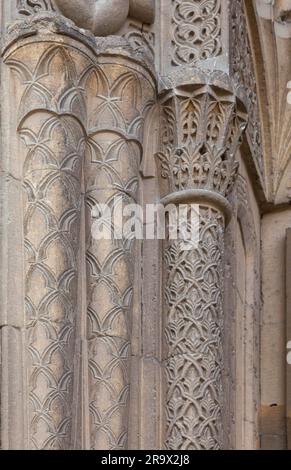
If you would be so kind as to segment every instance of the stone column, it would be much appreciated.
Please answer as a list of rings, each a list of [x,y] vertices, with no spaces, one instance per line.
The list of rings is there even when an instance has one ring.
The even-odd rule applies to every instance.
[[[223,445],[222,412],[223,404],[223,389],[222,385],[223,361],[222,341],[224,317],[223,306],[223,271],[224,231],[231,212],[227,197],[233,186],[238,168],[235,156],[246,121],[245,107],[237,98],[228,78],[221,73],[219,79],[207,76],[197,72],[196,77],[184,85],[165,91],[162,100],[162,151],[158,156],[161,177],[161,185],[164,204],[198,204],[200,213],[198,248],[187,250],[180,240],[167,240],[164,252],[165,274],[164,348],[164,365],[166,374],[166,425],[165,448],[175,450],[208,450],[221,449]]]
[[[132,303],[135,259],[134,240],[123,237],[115,239],[114,232],[117,228],[114,219],[109,227],[109,239],[96,239],[91,229],[97,224],[98,211],[102,212],[100,204],[107,204],[113,215],[115,207],[120,212],[121,205],[138,203],[139,173],[142,154],[143,123],[147,112],[154,100],[154,82],[141,61],[133,62],[130,57],[113,57],[108,56],[100,59],[99,64],[88,72],[84,80],[88,93],[88,111],[89,133],[85,173],[87,213],[87,279],[88,303],[87,318],[89,370],[90,445],[92,449],[127,449],[130,376]]]
[[[70,21],[57,15],[51,9],[47,12],[36,14],[10,28],[5,54],[5,63],[17,72],[20,82],[15,86],[18,112],[18,132],[24,144],[19,156],[23,161],[23,226],[25,254],[25,331],[28,402],[28,447],[36,449],[66,449],[79,445],[96,449],[121,449],[127,447],[127,427],[128,413],[132,300],[134,264],[134,242],[125,238],[96,241],[92,235],[91,209],[96,212],[98,204],[106,203],[112,206],[117,198],[127,204],[136,202],[138,198],[144,119],[155,101],[156,82],[150,57],[144,48],[135,49],[122,37],[96,38],[90,33],[79,29]],[[88,277],[84,282],[82,253],[85,253],[80,232],[86,232]],[[81,226],[81,210],[83,197],[87,206],[86,228]],[[76,429],[81,418],[82,433]],[[82,315],[87,298],[87,315]],[[81,394],[82,404],[75,405]]]
[[[16,157],[22,160],[24,264],[25,326],[26,377],[27,399],[25,406],[27,421],[27,447],[31,449],[69,449],[71,445],[74,367],[74,347],[76,328],[77,306],[78,260],[80,224],[82,160],[84,159],[86,139],[84,128],[86,121],[85,103],[82,91],[78,86],[77,63],[82,64],[83,60],[76,48],[71,47],[71,38],[51,33],[48,23],[41,34],[36,23],[22,23],[11,29],[9,38],[11,42],[5,53],[5,61],[17,74],[19,81],[15,84],[18,119],[18,133],[23,143]]]

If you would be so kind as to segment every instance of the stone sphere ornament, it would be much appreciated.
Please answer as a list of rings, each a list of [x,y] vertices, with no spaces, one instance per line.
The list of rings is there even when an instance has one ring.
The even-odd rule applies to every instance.
[[[152,23],[154,20],[154,0],[54,0],[55,5],[62,14],[73,21],[78,27],[90,30],[95,36],[106,36],[114,34],[120,30],[129,15],[145,23]]]

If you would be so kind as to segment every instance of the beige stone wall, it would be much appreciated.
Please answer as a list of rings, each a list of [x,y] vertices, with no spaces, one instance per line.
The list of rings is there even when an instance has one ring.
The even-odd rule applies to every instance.
[[[225,316],[225,363],[228,371],[225,382],[227,415],[225,423],[227,448],[251,450],[260,448],[259,438],[260,368],[259,360],[260,352],[260,247],[260,216],[258,203],[253,190],[253,185],[244,162],[244,153],[240,154],[240,173],[233,201],[234,207],[234,216],[227,230],[226,247],[225,286],[226,297]]]
[[[287,325],[286,314],[286,289],[285,284],[286,260],[286,231],[291,225],[291,210],[278,211],[264,215],[262,221],[262,311],[261,334],[261,420],[262,448],[286,449],[287,442],[286,435],[286,375],[287,365],[286,358],[287,352],[286,347],[287,339],[286,329]]]

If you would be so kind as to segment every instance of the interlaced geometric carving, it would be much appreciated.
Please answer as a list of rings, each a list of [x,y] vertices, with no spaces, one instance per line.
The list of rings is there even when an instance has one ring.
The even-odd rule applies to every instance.
[[[55,11],[55,7],[53,3],[53,0],[17,0],[17,7],[20,14],[27,15],[32,15],[42,11]]]
[[[203,60],[218,56],[222,53],[221,30],[221,0],[172,0],[173,15],[172,16],[172,64],[176,66],[181,65],[192,65],[199,60]]]
[[[166,284],[165,291],[166,308],[165,317],[165,333],[167,349],[166,370],[167,383],[166,412],[167,425],[166,444],[167,449],[192,450],[213,450],[221,448],[222,432],[221,428],[222,382],[221,374],[223,361],[222,352],[223,306],[223,276],[222,267],[224,227],[223,216],[215,210],[200,206],[200,240],[198,250],[183,251],[179,241],[171,241],[165,251]]]
[[[240,86],[244,87],[247,103],[246,101],[249,118],[246,134],[247,134],[255,164],[262,181],[264,181],[264,169],[262,149],[262,139],[261,122],[257,89],[257,84],[249,38],[243,1],[241,0],[234,0],[230,2],[231,16],[231,72],[235,80]]]

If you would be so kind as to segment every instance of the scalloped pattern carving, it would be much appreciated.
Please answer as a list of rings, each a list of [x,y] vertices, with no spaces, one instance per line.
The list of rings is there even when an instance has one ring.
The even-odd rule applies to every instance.
[[[80,246],[81,177],[83,161],[86,183],[87,223],[90,216],[90,209],[103,202],[113,203],[115,195],[127,202],[133,202],[137,200],[144,118],[154,101],[154,86],[142,67],[113,64],[109,61],[97,67],[75,51],[65,47],[37,43],[33,55],[27,54],[26,48],[21,48],[7,60],[7,64],[19,75],[23,87],[18,111],[20,136],[28,149],[23,168],[25,190],[24,227],[26,255],[25,268],[26,273],[25,288],[28,367],[28,392],[30,405],[28,418],[29,446],[34,449],[69,449],[72,444],[72,420],[76,318],[78,306],[78,253]],[[133,270],[134,264],[134,240],[106,241],[94,241],[91,237],[91,222],[87,226],[88,294],[88,329],[90,440],[92,449],[125,449],[127,440]]]
[[[89,387],[91,449],[126,449],[128,437],[129,387],[131,347],[131,329],[135,243],[133,239],[98,240],[88,237],[87,244],[88,298]],[[91,223],[90,212],[101,204],[107,204],[113,212],[117,204],[133,204],[138,200],[139,173],[144,120],[147,110],[153,104],[154,91],[150,83],[142,76],[124,66],[104,66],[87,71],[82,82],[90,92],[88,96],[88,120],[90,131],[87,148],[86,169],[87,234]],[[110,231],[114,232],[116,228],[113,221]]]
[[[25,193],[24,214],[25,276],[25,295],[29,408],[28,413],[29,447],[35,449],[69,449],[71,443],[75,325],[77,310],[77,289],[81,194],[81,171],[85,148],[85,135],[81,123],[84,106],[82,95],[76,86],[77,76],[71,56],[63,47],[54,46],[46,48],[41,45],[37,51],[39,58],[35,63],[22,51],[7,62],[19,75],[23,84],[23,91],[19,109],[19,133],[27,148],[23,169],[23,180]]]

